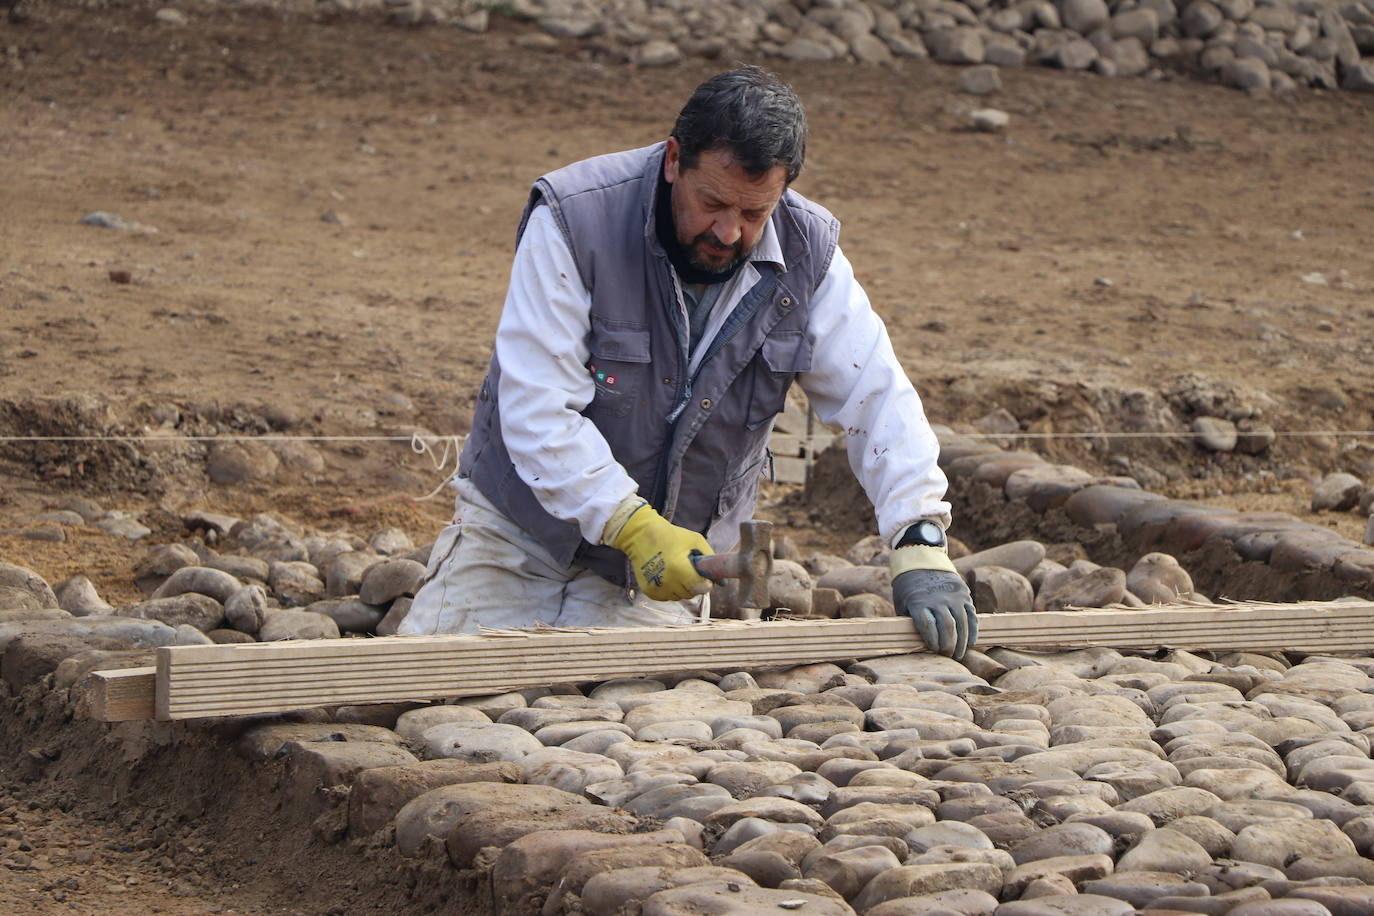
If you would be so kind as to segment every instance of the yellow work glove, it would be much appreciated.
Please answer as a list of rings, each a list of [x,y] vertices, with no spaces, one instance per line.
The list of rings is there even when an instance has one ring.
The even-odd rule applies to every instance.
[[[607,524],[604,541],[629,556],[639,589],[651,599],[663,601],[683,600],[708,592],[711,582],[697,573],[691,561],[693,552],[711,556],[714,551],[702,535],[668,522],[646,502],[636,497],[623,503]]]

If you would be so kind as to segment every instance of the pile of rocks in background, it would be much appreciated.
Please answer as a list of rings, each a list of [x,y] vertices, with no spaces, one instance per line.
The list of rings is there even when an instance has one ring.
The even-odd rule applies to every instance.
[[[302,535],[299,528],[264,513],[245,520],[204,512],[192,512],[182,522],[201,536],[151,547],[134,571],[134,581],[148,599],[114,608],[101,597],[88,577],[76,574],[52,586],[31,570],[0,562],[0,647],[4,644],[6,629],[42,627],[48,633],[90,633],[128,639],[138,646],[205,644],[338,637],[345,634],[392,633],[424,575],[431,545],[416,548],[407,534],[393,527],[374,532],[366,539],[344,532]],[[84,524],[82,515],[61,508],[38,517],[41,526]],[[86,509],[94,506],[87,500],[74,501]]]
[[[1284,513],[1239,511],[1163,497],[1143,489],[1134,477],[1095,474],[1036,453],[998,448],[996,435],[971,435],[936,426],[955,511],[950,551],[983,613],[1121,606],[1226,598],[1281,601],[1374,596],[1374,550],[1329,528]],[[138,644],[249,642],[394,633],[425,573],[430,545],[417,546],[398,528],[374,531],[312,530],[268,513],[243,520],[200,510],[180,516],[181,540],[158,544],[135,512],[108,512],[91,500],[71,496],[7,534],[61,542],[70,530],[98,528],[106,534],[151,544],[132,578],[147,599],[114,609],[81,574],[50,586],[33,570],[0,574],[0,587],[36,581],[31,593],[0,593],[0,629],[20,625],[22,611],[42,612],[49,632],[138,634]],[[802,554],[788,536],[777,537],[768,611],[815,619],[894,616],[887,547],[876,534],[858,539],[843,556],[825,553]],[[866,501],[848,469],[844,449],[836,446],[817,459],[834,510],[850,515],[839,530],[862,530]],[[1374,492],[1352,473],[1334,473],[1313,485],[1312,510],[1371,511]],[[1212,420],[1232,426],[1222,442],[1199,432],[1199,448],[1262,451],[1272,440],[1272,429],[1252,422],[1240,432],[1228,421]],[[716,617],[736,614],[726,587],[713,607]],[[1020,428],[1009,414],[998,429]]]
[[[1277,601],[1374,595],[1374,551],[1322,526],[1282,513],[1233,511],[1149,493],[1131,477],[1098,475],[937,426],[956,522],[954,532],[985,548],[974,551],[952,536],[949,549],[982,614],[1207,601],[1206,595]],[[75,575],[51,587],[35,571],[0,565],[0,633],[41,624],[47,632],[131,638],[139,646],[394,634],[425,574],[430,545],[417,546],[398,528],[370,532],[314,531],[269,514],[240,519],[197,510],[180,517],[187,536],[175,543],[152,544],[134,572],[134,582],[147,598],[115,609],[102,598],[86,576]],[[887,544],[874,534],[855,542],[845,555],[801,552],[787,536],[777,537],[767,611],[814,619],[894,616]],[[90,500],[71,497],[10,533],[58,541],[77,526],[98,527],[111,536],[146,540],[151,532],[130,513],[107,513]],[[1374,494],[1351,474],[1332,474],[1313,488],[1313,509],[1369,509]],[[736,614],[726,585],[716,597],[715,616]],[[856,482],[848,476],[843,502],[863,504]],[[822,455],[821,462],[846,462],[842,448]]]
[[[393,635],[425,573],[431,545],[415,546],[404,532],[390,527],[362,537],[343,531],[311,532],[266,513],[244,520],[196,510],[181,519],[185,527],[199,536],[152,546],[134,571],[134,582],[147,598],[115,608],[103,599],[87,576],[77,574],[51,586],[33,570],[0,562],[0,650],[13,635],[28,632],[127,639],[139,647],[325,638],[347,635]],[[1017,540],[974,553],[957,540],[951,541],[956,567],[968,580],[981,611],[985,613],[1121,605],[1132,607],[1181,600],[1207,600],[1194,592],[1191,577],[1172,556],[1156,552],[1140,558],[1128,571],[1091,562],[1082,544]],[[875,534],[858,541],[844,557],[819,552],[802,557],[788,537],[777,538],[768,610],[803,619],[895,617],[887,547]],[[36,516],[34,530],[85,525],[84,517],[72,509],[58,509]],[[729,615],[729,595],[720,595],[715,616]],[[94,505],[85,499],[72,501],[90,513]],[[133,519],[117,518],[122,525],[138,525]]]
[[[1152,604],[1209,600],[1194,590],[1192,579],[1173,556],[1158,552],[1141,556],[1128,571],[1090,561],[1082,544],[1071,542],[1046,544],[1030,539],[1015,540],[973,553],[961,542],[951,537],[950,548],[956,569],[968,582],[980,613],[1016,612],[1119,606],[1140,608]],[[798,617],[841,618],[894,616],[888,548],[876,534],[856,543],[844,558],[819,552],[800,560],[785,558],[791,551],[789,543],[781,538],[770,586],[771,609]]]
[[[1133,577],[1143,565],[1152,566],[1162,581],[1172,581],[1161,557],[1180,562],[1191,571],[1188,588],[1204,569],[1203,591],[1232,598],[1284,601],[1332,599],[1349,595],[1374,598],[1374,549],[1322,525],[1279,512],[1242,511],[1169,498],[1142,489],[1132,477],[1096,475],[1075,466],[1053,463],[1034,451],[1004,451],[987,441],[940,428],[940,462],[950,481],[950,499],[957,505],[956,528],[983,543],[1009,532],[1080,544],[1094,560],[1129,568]],[[1354,474],[1330,474],[1313,488],[1313,510],[1374,506],[1374,497]],[[1158,600],[1138,593],[1146,601]]]
[[[688,56],[727,60],[772,57],[797,62],[848,60],[878,65],[899,57],[920,57],[957,65],[992,65],[965,80],[968,91],[983,94],[998,89],[996,68],[1038,65],[1123,77],[1160,76],[1165,72],[1207,72],[1236,89],[1285,91],[1298,85],[1374,92],[1374,53],[1374,0],[1115,0],[793,0],[722,0],[711,5],[675,0],[387,0],[394,22],[414,25],[447,22],[474,31],[485,31],[494,12],[534,21],[541,31],[517,39],[527,50],[553,49],[570,40],[586,41],[639,66],[669,66]],[[331,0],[351,8],[357,0]]]

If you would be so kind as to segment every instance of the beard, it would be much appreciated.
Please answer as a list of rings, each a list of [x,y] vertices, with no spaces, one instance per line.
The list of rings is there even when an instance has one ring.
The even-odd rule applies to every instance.
[[[685,245],[688,261],[693,268],[711,274],[723,274],[731,272],[748,254],[739,240],[734,245],[724,245],[712,232],[708,231],[700,234]],[[729,253],[721,254],[722,249]]]

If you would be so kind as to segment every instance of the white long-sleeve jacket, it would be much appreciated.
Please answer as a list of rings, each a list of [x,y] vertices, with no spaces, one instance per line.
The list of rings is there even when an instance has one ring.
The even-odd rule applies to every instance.
[[[496,338],[502,437],[518,474],[550,515],[576,521],[585,539],[598,544],[609,516],[638,489],[593,423],[580,413],[592,400],[596,387],[587,371],[590,295],[582,282],[571,252],[546,207],[533,210],[514,257],[510,283]],[[914,521],[931,517],[947,528],[950,508],[943,498],[948,482],[936,463],[938,445],[918,395],[898,363],[882,319],[876,314],[842,250],[836,249],[828,271],[811,301],[807,333],[812,349],[812,367],[797,378],[821,420],[844,428],[850,465],[874,506],[881,536],[890,544]],[[753,261],[783,262],[782,250],[770,222],[753,253],[716,301],[694,363],[735,306],[761,276]]]

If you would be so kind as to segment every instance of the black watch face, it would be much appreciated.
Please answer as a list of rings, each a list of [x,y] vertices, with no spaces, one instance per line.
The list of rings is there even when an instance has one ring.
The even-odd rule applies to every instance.
[[[938,524],[932,521],[926,520],[917,523],[915,532],[919,543],[930,546],[942,546],[945,542],[944,532]]]

